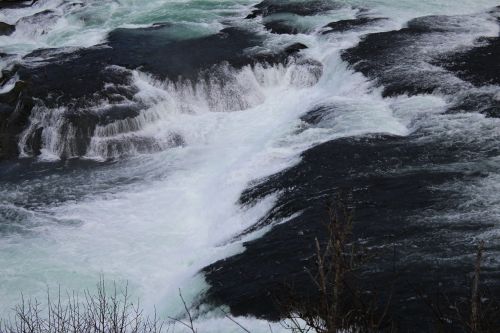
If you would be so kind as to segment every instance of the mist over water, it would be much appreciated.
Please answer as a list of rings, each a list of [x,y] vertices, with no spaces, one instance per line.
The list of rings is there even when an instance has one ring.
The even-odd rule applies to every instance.
[[[94,286],[101,275],[108,281],[126,282],[148,311],[158,310],[175,314],[182,310],[177,294],[179,287],[189,301],[197,299],[207,288],[201,268],[245,250],[242,242],[263,236],[267,228],[237,237],[245,230],[253,226],[273,208],[280,194],[274,193],[250,206],[243,206],[238,202],[245,189],[263,179],[297,164],[302,153],[319,144],[335,139],[376,134],[406,137],[418,131],[421,141],[477,142],[484,149],[499,143],[498,119],[475,112],[445,113],[454,102],[455,91],[466,91],[464,81],[450,74],[443,86],[459,87],[449,94],[445,90],[431,94],[385,96],[374,80],[351,68],[341,55],[343,50],[356,46],[365,34],[401,29],[412,19],[428,15],[464,15],[465,27],[457,20],[457,32],[444,32],[418,43],[419,52],[445,52],[473,46],[478,37],[498,37],[498,25],[486,12],[499,2],[487,0],[441,1],[341,1],[339,6],[314,15],[278,14],[273,18],[298,29],[299,34],[273,34],[263,28],[263,18],[244,20],[255,1],[143,1],[137,0],[101,1],[39,0],[33,7],[0,9],[0,21],[16,25],[16,30],[11,36],[0,36],[0,51],[9,55],[0,60],[1,68],[12,68],[16,63],[35,68],[51,61],[53,54],[22,58],[31,52],[48,48],[55,52],[71,52],[79,48],[106,47],[110,34],[117,29],[137,30],[150,28],[159,23],[173,25],[160,37],[174,43],[213,35],[230,26],[248,30],[263,40],[262,44],[248,49],[276,50],[299,41],[307,46],[298,57],[286,62],[237,66],[224,64],[213,74],[193,80],[158,76],[141,66],[132,69],[120,64],[109,66],[105,70],[128,77],[124,82],[106,83],[106,89],[123,92],[126,97],[115,103],[103,98],[94,98],[82,107],[75,107],[76,102],[52,104],[40,101],[33,106],[27,126],[18,135],[19,158],[0,163],[0,314],[8,315],[22,294],[43,299],[47,288],[80,291]],[[468,206],[472,215],[497,223],[500,202],[496,198],[498,179],[498,155],[466,162],[484,165],[488,177],[477,182],[446,184],[458,191],[467,191],[468,195],[457,203],[459,213]],[[372,25],[342,32],[322,34],[327,23],[356,18],[359,14],[385,19]],[[213,314],[207,313],[200,320],[210,332],[231,331]],[[267,323],[243,318],[244,323],[258,332],[267,330]],[[315,123],[307,123],[303,118],[309,111],[326,108]],[[81,131],[80,123],[71,119],[88,119],[99,119],[96,126]],[[32,143],[35,133],[40,133],[40,154],[33,154]],[[114,108],[128,111],[127,116],[105,118]],[[12,90],[18,78],[2,86],[2,93]],[[481,92],[489,89],[498,95],[498,86],[478,87]],[[401,70],[413,71],[401,59]],[[494,231],[480,237],[494,237]],[[458,162],[452,167],[464,168]]]

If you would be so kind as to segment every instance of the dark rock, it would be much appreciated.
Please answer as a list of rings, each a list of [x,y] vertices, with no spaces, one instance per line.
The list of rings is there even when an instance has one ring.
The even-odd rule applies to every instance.
[[[471,89],[472,90],[465,91],[460,94],[452,104],[448,112],[454,113],[455,112],[477,112],[482,113],[490,117],[500,118],[500,97],[490,91],[486,90],[486,91]]]
[[[459,16],[431,15],[427,16],[421,17],[408,21],[406,30],[415,34],[443,33],[450,32],[466,32],[471,28],[464,24],[465,21]]]
[[[273,14],[284,13],[289,13],[298,15],[303,16],[307,16],[319,14],[323,13],[330,10],[341,8],[343,5],[340,3],[336,3],[332,1],[323,1],[319,0],[305,1],[296,1],[274,0],[265,0],[260,3],[254,7],[261,11],[257,15],[268,16]]]
[[[377,80],[378,83],[384,86],[384,96],[390,96],[402,94],[413,94],[430,93],[439,88],[443,80],[438,77],[434,79],[434,75],[440,75],[426,70],[420,64],[425,63],[427,59],[426,51],[414,46],[420,43],[425,43],[424,39],[429,36],[420,29],[416,30],[409,28],[405,28],[400,30],[369,34],[356,46],[343,52],[342,59],[352,65],[356,70],[361,72],[368,77]]]
[[[393,290],[391,311],[400,325],[401,331],[427,332],[432,315],[408,285],[415,286],[432,294],[438,283],[443,283],[440,291],[449,296],[466,296],[467,285],[456,276],[464,276],[473,262],[474,247],[469,243],[470,235],[464,236],[463,231],[481,233],[493,227],[491,223],[476,221],[459,221],[452,224],[435,220],[430,223],[423,223],[424,213],[434,211],[439,215],[456,208],[452,199],[457,194],[450,190],[436,190],[441,184],[471,177],[482,177],[482,172],[471,176],[463,172],[446,170],[446,165],[457,161],[478,148],[473,146],[463,147],[459,145],[448,147],[439,143],[420,144],[417,137],[404,138],[387,136],[373,136],[360,138],[342,139],[322,144],[304,153],[300,164],[264,180],[246,191],[241,198],[241,204],[250,206],[271,193],[281,193],[277,203],[255,228],[260,228],[296,214],[290,221],[276,225],[262,237],[245,243],[245,252],[210,265],[203,271],[210,286],[207,295],[209,303],[229,305],[233,315],[250,315],[276,320],[281,315],[276,301],[293,286],[300,286],[299,292],[314,298],[315,289],[307,270],[314,272],[315,239],[326,240],[323,222],[327,217],[327,203],[346,190],[352,193],[349,201],[355,208],[354,235],[363,242],[363,247],[370,249],[370,260],[359,273],[366,288],[385,296]],[[433,163],[433,168],[419,168],[429,163]],[[394,279],[395,270],[399,276],[396,282],[387,282]],[[469,253],[468,259],[461,259],[464,253]],[[493,156],[497,149],[489,153]],[[500,292],[495,286],[495,294]]]
[[[0,0],[0,9],[15,8],[20,8],[27,7],[31,6],[39,0]]]
[[[15,26],[2,22],[0,22],[0,36],[3,35],[8,35],[12,34],[15,30]]]
[[[173,25],[172,23],[168,22],[156,22],[158,23],[154,23],[151,27],[142,28],[142,29],[147,30],[153,30],[160,29],[168,27],[172,27]]]
[[[327,106],[320,106],[308,112],[300,118],[303,121],[311,125],[317,125],[328,115],[330,110],[331,110],[331,107]]]
[[[34,98],[42,100],[49,107],[56,107],[60,105],[66,105],[71,103],[75,107],[83,106],[98,100],[106,99],[107,95],[105,87],[109,83],[126,86],[130,84],[130,77],[128,72],[110,67],[100,57],[99,52],[96,52],[92,49],[78,51],[70,55],[66,54],[61,54],[52,62],[33,68],[21,67],[17,73],[21,79],[28,83],[29,95]],[[67,81],[68,76],[73,79],[70,85]],[[130,91],[127,97],[131,97],[134,91]]]
[[[27,126],[30,113],[33,106],[33,100],[27,96],[26,92],[27,83],[22,81],[18,81],[12,90],[4,94],[0,95],[0,159],[16,157],[18,153],[17,140],[18,134]]]
[[[355,47],[344,51],[341,58],[348,62],[356,70],[361,72],[383,87],[383,96],[426,94],[437,92],[441,94],[467,96],[462,93],[474,87],[469,83],[457,80],[456,76],[467,78],[472,82],[498,82],[497,71],[498,64],[494,60],[498,51],[494,43],[484,47],[475,48],[470,53],[456,56],[451,52],[435,48],[436,44],[445,43],[456,34],[466,32],[468,28],[463,16],[429,16],[411,20],[406,28],[400,30],[369,34]],[[493,70],[488,71],[489,64]]]
[[[103,94],[104,82],[112,82],[121,85],[128,85],[128,72],[110,69],[109,66],[116,65],[131,69],[139,68],[143,71],[149,72],[162,79],[178,80],[180,78],[195,80],[200,73],[220,64],[228,64],[235,68],[254,64],[261,61],[283,61],[292,49],[283,50],[281,54],[247,52],[247,49],[261,45],[262,38],[250,32],[235,28],[227,28],[214,35],[186,40],[176,40],[164,31],[171,27],[167,25],[152,28],[138,29],[118,29],[112,32],[108,39],[107,47],[102,47],[80,50],[70,54],[58,54],[51,50],[38,50],[27,56],[27,58],[48,57],[52,58],[50,63],[33,69],[23,69],[19,71],[22,77],[29,77],[40,85],[40,89],[36,88],[36,96],[46,98],[49,91],[58,98],[75,99]],[[68,85],[64,79],[69,76],[75,78],[73,85]],[[41,88],[50,85],[50,89]]]
[[[219,64],[228,64],[235,68],[254,64],[261,61],[281,61],[294,51],[288,49],[279,54],[246,52],[249,48],[261,45],[262,38],[250,32],[234,28],[227,28],[214,35],[186,40],[177,40],[164,31],[171,25],[164,25],[151,28],[139,29],[117,29],[110,34],[107,46],[80,50],[69,54],[49,49],[35,51],[25,58],[50,58],[50,63],[33,68],[19,68],[18,73],[23,81],[32,82],[32,96],[45,100],[65,102],[73,100],[90,98],[97,99],[107,98],[113,93],[104,89],[105,83],[115,83],[114,87],[130,85],[129,72],[109,67],[115,65],[131,69],[139,68],[162,79],[178,80],[180,78],[195,80],[201,72],[209,70]],[[134,91],[126,93],[125,98],[131,99]],[[67,77],[74,78],[70,86],[66,81]]]
[[[245,19],[253,19],[257,17],[262,15],[263,14],[262,10],[258,9],[254,9],[251,13],[246,16]]]
[[[3,94],[0,94],[0,103],[7,104],[13,104],[17,103],[19,96],[24,90],[26,87],[26,82],[21,81],[17,81],[15,84],[13,89]]]
[[[16,22],[16,26],[26,25],[35,27],[39,34],[46,34],[49,29],[60,17],[57,13],[52,10],[44,10],[29,16],[24,17],[20,19]]]
[[[42,147],[42,139],[43,127],[39,127],[41,128],[38,128],[30,134],[28,138],[26,143],[26,147],[27,151],[24,151],[27,153],[31,156],[36,156],[40,154],[40,151]]]
[[[454,72],[459,77],[472,83],[477,86],[482,86],[490,84],[500,85],[500,37],[482,39],[482,46],[475,47],[467,51],[455,54],[450,54],[437,59],[434,63]]]
[[[291,45],[286,47],[284,51],[285,53],[289,55],[294,54],[304,49],[305,49],[309,48],[305,45],[301,43],[295,43]]]
[[[408,27],[400,30],[369,34],[355,47],[344,51],[341,58],[346,61],[356,70],[361,72],[377,84],[383,86],[383,96],[426,94],[437,92],[446,96],[451,104],[449,112],[479,112],[495,117],[500,116],[500,104],[498,96],[494,90],[480,88],[488,85],[500,83],[498,58],[500,53],[499,48],[499,38],[480,38],[474,47],[464,50],[460,48],[444,50],[435,47],[436,44],[447,43],[449,38],[456,38],[456,34],[460,34],[468,31],[467,18],[462,16],[428,16],[409,21]]]
[[[239,67],[249,63],[251,59],[244,52],[247,48],[259,45],[262,40],[254,34],[240,29],[232,28],[223,29],[220,33],[204,37],[194,39],[177,41],[168,36],[163,29],[169,29],[165,27],[153,30],[137,29],[118,29],[110,34],[108,43],[111,48],[102,51],[104,58],[112,58],[113,64],[129,68],[136,68],[141,67],[142,70],[153,73],[160,77],[175,80],[179,77],[190,79],[195,79],[199,72],[225,61],[232,66]]]
[[[8,73],[9,77],[17,75],[24,85],[14,92],[0,98],[3,117],[0,121],[3,148],[0,152],[0,157],[14,157],[17,153],[17,137],[26,126],[35,100],[48,109],[63,106],[67,109],[65,114],[66,122],[60,129],[62,137],[68,133],[75,133],[66,150],[62,153],[64,157],[84,155],[95,127],[120,119],[135,117],[142,105],[134,100],[136,89],[132,84],[130,71],[123,69],[138,69],[148,72],[161,79],[168,79],[173,81],[206,79],[215,80],[226,75],[219,67],[230,66],[235,68],[262,63],[275,64],[284,62],[304,47],[295,45],[279,53],[249,52],[251,48],[262,45],[262,37],[248,31],[234,28],[227,28],[216,34],[187,40],[179,40],[167,31],[173,26],[162,23],[149,28],[139,29],[118,29],[110,33],[107,44],[96,47],[67,52],[55,49],[45,49],[37,50],[26,56],[24,60],[38,65],[28,67],[20,65]],[[33,143],[34,147],[26,147],[26,151],[33,153],[39,151],[36,142],[40,135],[36,135],[27,144]],[[98,113],[85,111],[102,104],[112,105]],[[67,84],[70,77],[72,84]]]
[[[325,26],[325,28],[329,28],[329,30],[323,32],[323,34],[326,34],[334,32],[343,32],[359,28],[363,28],[372,24],[386,19],[384,18],[378,18],[362,17],[358,18],[349,20],[342,20],[330,23]]]
[[[264,27],[271,32],[277,34],[298,34],[299,30],[295,27],[292,26],[285,21],[283,20],[272,20],[274,21],[269,21],[265,23],[264,22]]]
[[[62,135],[71,130],[75,135],[75,143],[72,148],[72,152],[84,153],[94,128],[100,120],[78,111],[79,110],[88,108],[99,101],[105,100],[114,93],[112,83],[116,85],[129,86],[129,73],[102,66],[99,60],[90,56],[92,52],[88,50],[77,52],[82,57],[68,57],[67,59],[60,55],[64,59],[37,67],[29,67],[18,66],[14,72],[20,79],[14,89],[0,97],[3,112],[0,121],[0,158],[12,158],[19,154],[17,143],[19,134],[26,128],[33,107],[54,108],[64,105],[68,112],[69,118],[72,112],[79,114],[78,120],[73,123],[68,119],[67,124],[61,128]],[[37,132],[42,130],[38,129],[27,142],[27,146],[23,148],[27,153],[38,154],[40,147],[39,139],[42,135]],[[121,89],[122,98],[132,98],[134,92],[132,88],[126,89]],[[68,76],[72,79],[70,85],[67,80]],[[88,61],[91,57],[93,61],[83,62],[82,58]]]

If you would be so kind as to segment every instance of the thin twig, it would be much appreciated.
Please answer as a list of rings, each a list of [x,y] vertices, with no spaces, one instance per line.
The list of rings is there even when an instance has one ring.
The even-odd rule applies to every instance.
[[[243,326],[233,318],[230,316],[229,316],[227,312],[226,312],[221,308],[219,308],[220,311],[224,313],[225,317],[237,325],[243,330],[248,333],[252,333],[250,331]]]

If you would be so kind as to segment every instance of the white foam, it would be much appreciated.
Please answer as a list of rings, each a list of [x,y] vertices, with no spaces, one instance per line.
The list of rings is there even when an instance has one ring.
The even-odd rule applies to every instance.
[[[9,80],[0,87],[0,94],[4,94],[9,92],[12,91],[13,88],[14,90],[18,77],[16,76]]]
[[[366,99],[367,104],[379,104],[377,108],[362,107],[360,117],[340,116],[329,133],[316,133],[314,144],[330,139],[335,132],[338,137],[378,131],[404,134],[404,129],[377,92],[367,96],[367,84],[362,77],[348,70],[335,52],[333,56],[334,78],[317,80],[309,65],[293,64],[286,66],[246,68],[227,74],[231,83],[230,87],[220,86],[216,82],[200,83],[196,86],[159,82],[140,72],[134,72],[134,84],[139,90],[136,99],[151,106],[143,110],[140,116],[97,129],[94,138],[124,138],[129,134],[147,136],[160,142],[173,133],[180,135],[185,142],[185,146],[164,150],[156,154],[140,156],[108,171],[114,173],[121,169],[126,177],[146,177],[154,180],[128,186],[116,193],[112,188],[103,194],[89,194],[85,199],[44,208],[45,213],[61,221],[79,221],[78,225],[49,227],[41,236],[26,240],[22,237],[13,237],[10,242],[3,242],[0,260],[3,264],[16,263],[12,276],[5,278],[0,291],[9,295],[8,300],[13,303],[17,295],[11,291],[24,289],[36,296],[42,280],[52,285],[56,280],[64,288],[73,289],[91,285],[101,271],[108,279],[127,280],[148,306],[168,304],[175,296],[179,287],[183,288],[202,267],[237,250],[236,244],[220,245],[254,223],[270,209],[275,199],[271,197],[250,208],[242,208],[237,205],[238,198],[249,182],[292,164],[309,139],[302,137],[291,141],[287,139],[295,129],[297,118],[322,101]],[[52,123],[53,129],[44,139],[44,148],[54,153],[72,148],[60,146],[72,141],[60,136],[59,126],[64,109],[40,110],[31,118],[45,122],[44,129]],[[363,114],[371,114],[371,121],[361,122]],[[90,152],[99,152],[94,141]],[[186,288],[198,291],[203,285]],[[127,175],[127,167],[136,172]],[[26,251],[32,254],[28,257],[21,255]],[[22,268],[24,278],[17,274]],[[140,165],[155,165],[153,169]]]
[[[427,127],[441,136],[445,126],[452,132],[460,116],[441,115],[446,103],[440,96],[400,97],[386,100],[363,76],[352,71],[340,59],[338,50],[356,44],[360,36],[352,35],[340,39],[314,36],[298,36],[298,40],[306,42],[310,48],[303,53],[322,63],[324,70],[319,82],[311,66],[295,63],[285,66],[246,68],[236,71],[227,69],[225,85],[210,81],[196,84],[161,82],[144,73],[133,71],[133,86],[139,90],[130,103],[139,103],[144,106],[138,116],[98,126],[95,130],[86,157],[100,160],[123,157],[125,150],[127,158],[107,167],[64,176],[50,176],[25,182],[2,191],[2,200],[13,201],[18,198],[35,197],[40,203],[33,211],[41,222],[36,227],[26,226],[27,235],[15,233],[0,239],[0,294],[4,296],[0,304],[1,314],[17,302],[21,290],[27,295],[43,297],[47,285],[76,290],[93,287],[101,273],[109,280],[126,281],[150,312],[154,304],[164,313],[176,313],[182,309],[176,293],[180,287],[191,301],[207,286],[197,272],[208,264],[242,250],[242,240],[231,242],[233,237],[258,221],[274,204],[276,196],[268,197],[252,207],[239,207],[239,196],[249,183],[293,165],[304,149],[335,138],[374,133],[406,135],[417,128]],[[30,127],[21,137],[20,146],[23,150],[30,134],[42,126],[42,160],[75,155],[74,131],[62,128],[68,125],[64,117],[67,108],[48,109],[40,105],[33,110]],[[75,34],[57,41],[61,46],[82,37],[94,44],[111,27],[126,24],[141,24],[126,16],[132,14],[115,4],[106,3],[110,17],[98,17],[105,29],[96,24],[79,35]],[[204,332],[231,332],[231,323],[209,314],[199,320]],[[318,124],[304,129],[300,117],[316,107],[327,105],[333,110]],[[267,331],[267,323],[252,319],[239,319],[254,332]],[[40,197],[50,190],[64,189],[66,201]],[[462,125],[480,119],[483,125],[489,121],[480,116],[461,115],[470,119],[458,121]],[[279,45],[292,40],[290,36],[277,36],[268,43]],[[81,15],[95,11],[105,16],[98,4],[93,2]],[[161,7],[158,1],[145,5],[147,15]],[[426,1],[418,13],[431,12],[431,4]],[[144,151],[136,143],[144,139],[151,143]],[[404,9],[403,5],[394,12],[381,12],[388,17]],[[99,105],[90,112],[99,112],[110,105]],[[437,8],[435,12],[453,11],[447,1],[446,9]],[[60,34],[66,29],[69,21],[61,21]],[[180,146],[170,139],[178,136],[183,139]],[[138,7],[133,0],[122,1],[134,8]],[[117,149],[113,142],[120,142],[125,148]],[[467,11],[475,7],[469,4],[461,10]],[[123,9],[125,18],[115,19]],[[425,121],[416,123],[423,116]]]

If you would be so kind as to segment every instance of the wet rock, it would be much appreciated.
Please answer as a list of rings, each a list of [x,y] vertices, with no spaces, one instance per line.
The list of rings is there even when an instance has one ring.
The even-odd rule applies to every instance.
[[[296,1],[274,0],[265,0],[260,3],[254,6],[260,11],[256,15],[268,16],[273,14],[284,13],[289,13],[298,15],[303,16],[307,16],[321,14],[327,11],[343,7],[341,3],[336,3],[332,1],[323,1],[319,0],[305,1]]]
[[[42,139],[43,127],[41,127],[36,129],[36,130],[29,134],[29,136],[27,140],[25,149],[28,149],[24,152],[32,156],[36,156],[40,155],[40,153],[42,146]]]
[[[39,12],[29,16],[24,17],[20,19],[16,22],[16,27],[19,29],[23,29],[24,26],[31,30],[33,34],[42,35],[47,33],[60,17],[55,11],[51,10],[45,10],[40,12]]]
[[[460,16],[429,16],[411,20],[406,28],[400,30],[369,34],[356,46],[343,52],[342,59],[348,62],[354,68],[384,87],[383,96],[391,96],[405,94],[428,94],[438,91],[444,94],[455,94],[463,90],[470,89],[471,85],[456,79],[455,73],[448,71],[446,67],[452,68],[456,62],[450,52],[433,47],[437,44],[445,44],[460,34],[468,31],[467,18]],[[492,63],[495,55],[487,56],[492,50],[479,49],[475,52],[483,53],[485,61]],[[481,71],[479,61],[471,71],[478,70],[478,73],[485,73],[485,65]],[[430,66],[438,61],[441,68],[437,66]],[[449,49],[454,48],[450,44]]]
[[[30,96],[37,99],[43,100],[47,107],[55,107],[69,104],[75,107],[84,106],[100,100],[106,99],[106,87],[108,83],[126,86],[130,86],[130,73],[126,71],[111,67],[100,56],[99,52],[96,52],[92,49],[88,49],[69,54],[60,54],[49,63],[34,68],[22,67],[17,72],[20,78],[28,83],[28,91]],[[68,84],[67,78],[72,78],[71,84]],[[129,96],[133,95],[133,91],[129,91]]]
[[[309,71],[315,75],[318,80],[321,75],[323,70],[323,66],[320,62],[310,59],[305,59],[301,58],[299,52],[308,47],[301,43],[295,43],[285,48],[281,53],[265,53],[257,54],[252,57],[252,65],[257,64],[271,65],[282,64],[286,64],[292,61],[298,64],[309,67]]]
[[[39,0],[1,0],[0,3],[0,9],[15,8],[20,8],[27,7],[31,6]]]
[[[499,93],[489,91],[485,91],[474,89],[472,89],[465,92],[459,94],[455,101],[451,105],[448,111],[452,113],[459,112],[478,112],[486,115],[492,117],[500,118],[500,97]],[[500,92],[500,88],[498,91]]]
[[[324,31],[323,34],[326,34],[336,32],[343,32],[356,29],[363,28],[386,19],[380,18],[361,17],[355,19],[347,20],[342,20],[330,23],[325,26],[328,30]]]
[[[446,164],[458,161],[457,153],[462,147],[445,148],[437,143],[420,145],[417,138],[405,138],[382,135],[335,140],[316,147],[304,153],[299,164],[260,182],[243,193],[240,204],[250,206],[271,193],[281,193],[277,203],[255,228],[269,225],[296,214],[290,221],[276,225],[262,237],[245,243],[245,251],[211,265],[203,271],[210,286],[207,295],[209,302],[228,305],[234,315],[250,315],[276,320],[281,316],[277,300],[293,286],[300,286],[298,293],[314,297],[316,289],[307,270],[314,272],[315,239],[325,241],[324,222],[327,217],[327,204],[341,193],[352,193],[348,203],[355,207],[354,233],[366,248],[374,249],[365,269],[359,272],[367,289],[374,288],[382,295],[393,287],[393,311],[403,330],[428,332],[425,318],[430,321],[432,315],[426,311],[426,305],[414,297],[414,290],[408,287],[409,283],[430,292],[434,290],[438,281],[444,284],[440,291],[452,295],[466,296],[466,283],[456,280],[468,263],[455,259],[466,252],[472,255],[475,250],[463,233],[469,222],[465,221],[449,224],[436,222],[422,223],[424,211],[446,212],[447,204],[453,205],[453,192],[435,190],[447,182],[470,177],[482,177],[480,173],[473,176],[457,171],[446,170]],[[491,228],[491,224],[484,222],[466,230],[480,233]],[[382,289],[391,278],[395,266],[399,279],[386,290]],[[418,168],[432,162],[433,168]],[[441,258],[439,267],[434,264],[437,257]],[[422,259],[431,254],[433,260]],[[422,270],[436,274],[421,274]],[[322,111],[315,110],[315,117]],[[463,238],[449,237],[456,234]],[[468,156],[466,151],[459,156]],[[465,149],[476,150],[470,146]]]
[[[286,47],[284,51],[285,53],[289,55],[294,54],[301,51],[301,50],[309,48],[307,46],[301,43],[295,43],[291,45]]]
[[[24,60],[36,65],[27,67],[20,65],[8,73],[9,78],[16,74],[25,85],[19,88],[18,95],[3,96],[2,112],[4,116],[0,121],[3,138],[3,147],[0,158],[17,155],[17,139],[28,121],[34,101],[49,109],[64,107],[66,124],[59,129],[61,137],[72,134],[72,138],[61,151],[62,157],[80,156],[85,153],[95,127],[116,120],[135,117],[142,105],[133,98],[138,89],[133,86],[130,70],[136,69],[153,74],[157,78],[175,81],[181,79],[194,81],[203,78],[217,79],[225,71],[217,71],[218,67],[229,66],[236,69],[247,65],[284,63],[305,46],[294,45],[277,53],[259,51],[258,53],[248,51],[262,44],[262,37],[251,32],[235,28],[227,28],[216,34],[181,41],[167,30],[172,28],[172,24],[159,24],[152,27],[140,29],[118,29],[110,33],[107,45],[78,50],[50,49],[37,50],[26,56]],[[34,145],[25,149],[33,153],[38,152],[36,140],[40,136],[35,134],[28,144]],[[111,105],[108,107],[95,112],[99,105]],[[21,93],[23,102],[19,104],[20,98]]]
[[[299,30],[286,22],[287,21],[281,20],[274,20],[264,23],[264,27],[269,31],[276,34],[298,34]]]
[[[199,38],[178,41],[167,35],[163,29],[169,29],[167,27],[155,30],[125,29],[119,29],[111,33],[109,37],[110,50],[103,50],[104,57],[112,57],[114,64],[129,68],[140,68],[145,71],[150,72],[162,78],[176,80],[180,77],[187,79],[195,79],[199,72],[222,62],[226,62],[235,67],[240,67],[250,62],[250,57],[244,53],[245,49],[259,45],[261,41],[260,37],[247,31],[235,28],[227,28],[216,34]]]
[[[19,134],[27,126],[30,113],[33,106],[33,100],[27,96],[26,91],[27,83],[22,81],[18,81],[13,89],[4,94],[0,95],[0,159],[16,157],[18,153],[17,139]]]
[[[262,15],[263,13],[264,12],[260,9],[253,9],[251,13],[246,16],[245,19],[253,19],[257,17]]]
[[[430,93],[439,88],[441,83],[446,80],[439,78],[440,73],[436,73],[426,69],[425,63],[429,59],[424,50],[414,46],[426,41],[420,41],[426,38],[427,34],[420,29],[405,28],[400,30],[369,34],[356,46],[343,52],[342,59],[352,65],[355,69],[384,86],[384,96],[392,96],[402,94],[412,94]]]
[[[329,111],[331,108],[327,106],[320,106],[308,112],[300,118],[303,121],[311,125],[318,125],[324,118],[324,117],[328,115]]]
[[[481,43],[482,45],[460,53],[447,55],[436,60],[434,63],[454,72],[459,77],[472,83],[477,86],[493,84],[500,85],[500,38],[490,38],[482,39]]]
[[[0,22],[0,36],[4,35],[3,36],[12,34],[15,30],[15,26],[2,22]]]
[[[26,128],[34,106],[45,109],[56,108],[63,106],[68,112],[67,124],[60,128],[60,135],[74,134],[74,145],[68,142],[71,152],[63,153],[69,156],[74,152],[80,154],[84,153],[98,120],[79,110],[90,109],[103,101],[113,102],[107,98],[113,93],[110,89],[111,83],[131,87],[122,91],[125,98],[132,98],[134,92],[130,85],[129,73],[102,66],[99,60],[90,56],[91,51],[77,51],[78,56],[67,57],[60,55],[57,61],[37,67],[26,67],[19,65],[14,72],[20,79],[16,84],[15,88],[8,93],[0,96],[0,102],[3,107],[3,116],[0,120],[1,145],[0,158],[11,158],[17,156],[19,152],[17,145],[20,133]],[[37,131],[44,131],[36,128],[23,149],[27,152],[35,155],[39,153],[41,136]],[[78,115],[73,123],[71,119],[72,111]],[[71,85],[67,82],[71,77]],[[95,61],[87,61],[91,59]]]
[[[428,16],[409,21],[407,27],[400,30],[369,34],[355,47],[342,52],[342,59],[348,62],[356,70],[361,72],[383,88],[383,96],[425,94],[438,93],[448,96],[451,106],[448,112],[479,112],[496,117],[500,114],[499,103],[496,89],[487,86],[500,83],[498,58],[500,54],[498,38],[480,38],[475,45],[465,50],[459,47],[460,35],[469,32],[470,26],[466,23],[471,19],[466,16]],[[436,49],[435,45],[447,46]],[[449,42],[457,40],[456,46]]]
[[[26,59],[49,58],[49,63],[33,68],[19,68],[18,73],[26,82],[33,82],[31,94],[35,97],[55,102],[68,102],[72,100],[91,98],[95,100],[107,98],[113,94],[126,94],[127,100],[132,97],[134,91],[126,92],[116,91],[117,87],[130,86],[130,73],[115,66],[133,69],[139,68],[162,79],[169,79],[175,81],[181,78],[195,80],[202,71],[210,70],[214,65],[227,64],[236,68],[267,60],[281,61],[301,47],[297,44],[277,54],[269,53],[253,53],[246,50],[261,45],[263,38],[251,32],[235,28],[227,28],[216,34],[187,40],[178,40],[170,35],[164,30],[171,29],[169,24],[151,28],[139,29],[118,29],[112,32],[105,47],[97,47],[66,53],[51,49],[34,51]],[[72,84],[68,85],[66,81],[67,76],[73,78]],[[114,83],[115,91],[111,92],[109,83]]]

